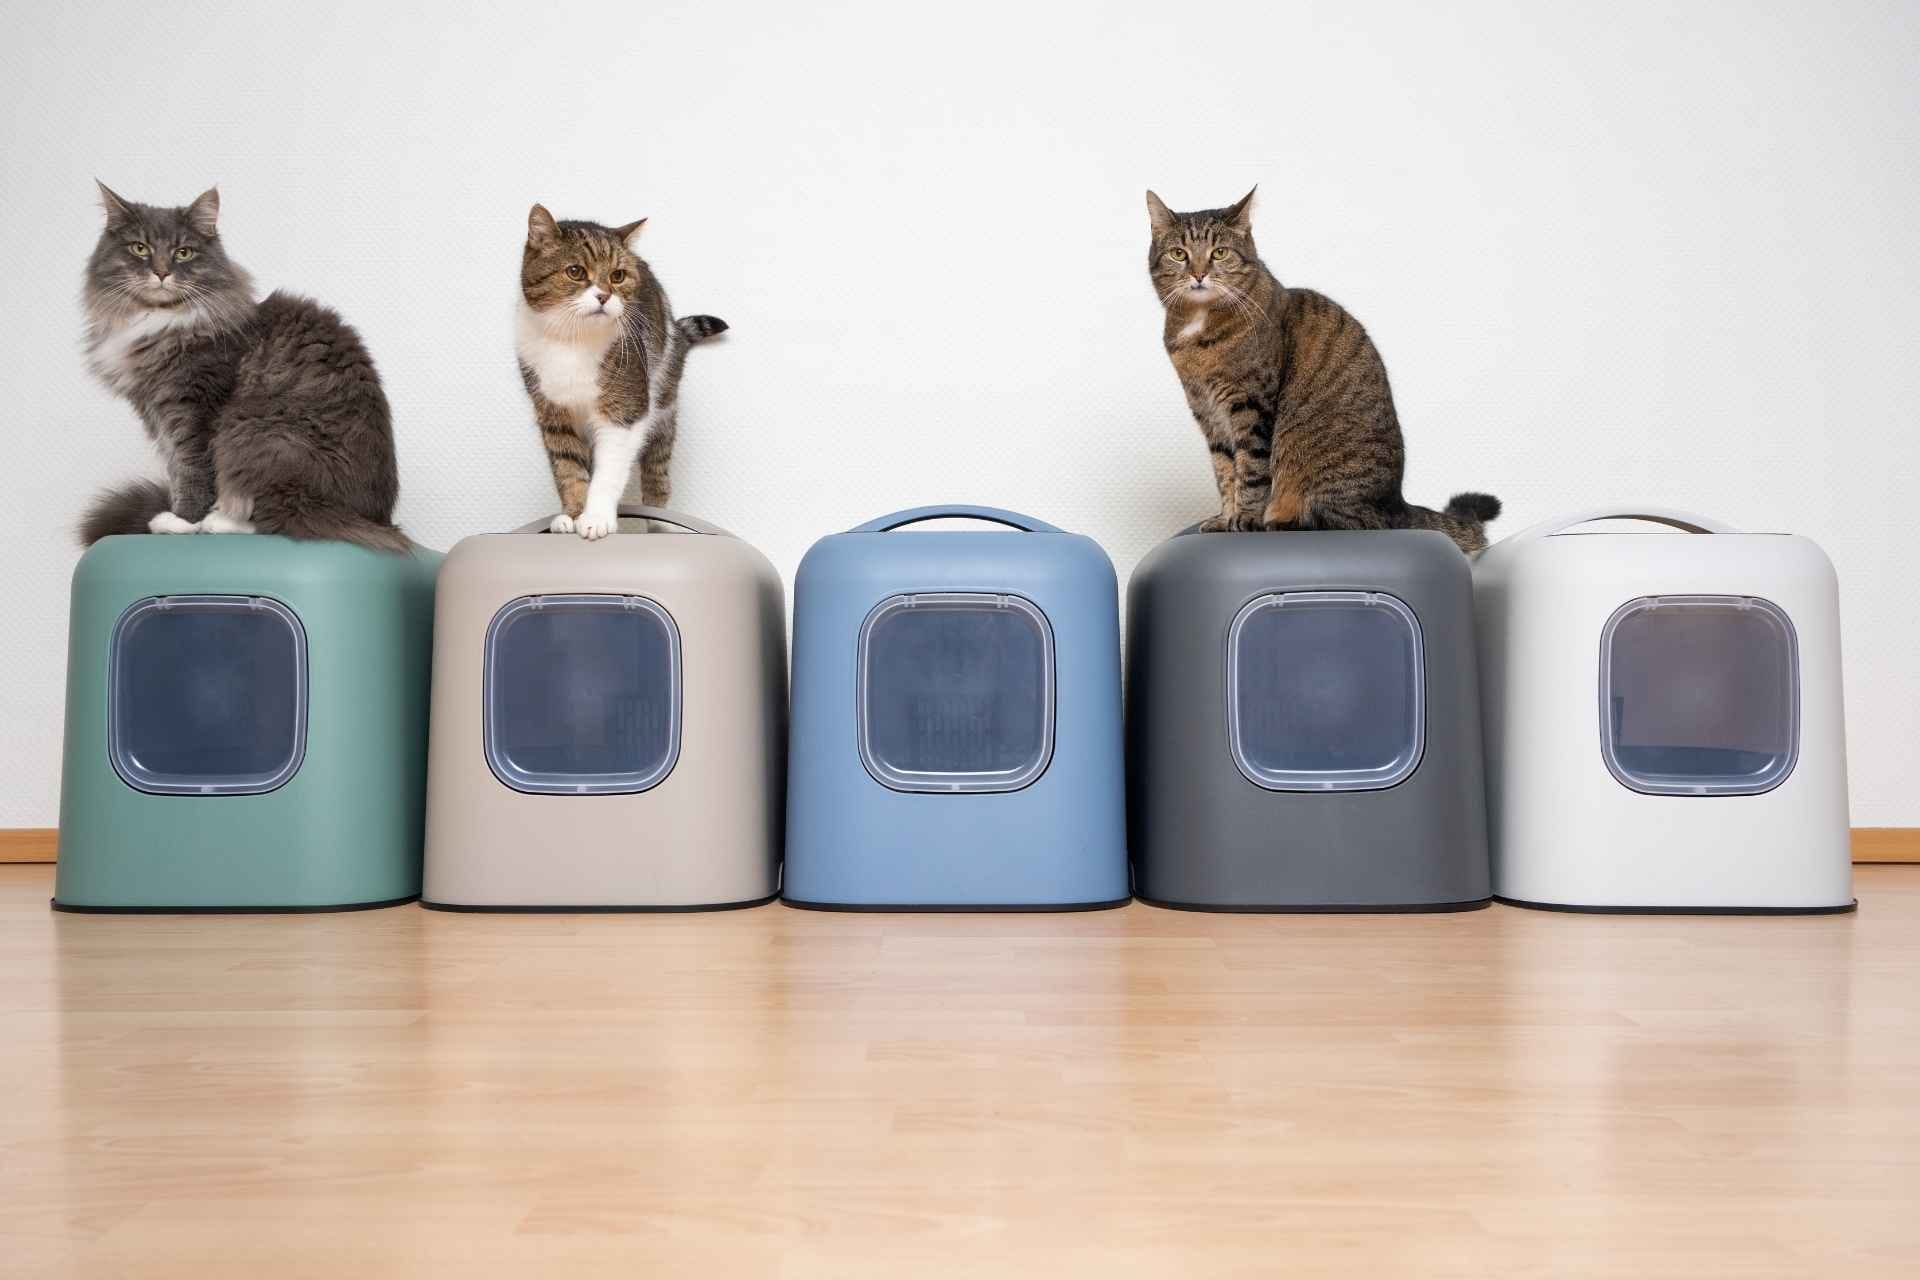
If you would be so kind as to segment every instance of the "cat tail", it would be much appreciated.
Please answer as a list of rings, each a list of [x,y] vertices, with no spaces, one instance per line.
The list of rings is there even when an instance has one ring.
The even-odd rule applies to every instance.
[[[677,318],[674,322],[676,327],[690,343],[696,343],[724,332],[730,328],[727,322],[717,317],[709,315],[692,315]]]
[[[1420,529],[1432,529],[1447,534],[1465,552],[1470,554],[1483,549],[1487,544],[1484,526],[1499,516],[1503,506],[1495,496],[1477,492],[1464,492],[1453,496],[1442,512],[1409,504],[1405,510],[1405,522],[1401,527]]]
[[[394,525],[374,521],[344,508],[325,506],[296,507],[267,514],[256,508],[255,517],[259,531],[301,540],[331,540],[348,542],[377,551],[405,554],[411,550],[410,540]]]
[[[655,407],[671,405],[674,400],[686,357],[692,346],[730,328],[725,321],[711,315],[693,315],[675,318],[660,366],[649,370],[650,391],[653,395]]]
[[[84,512],[77,529],[81,545],[90,545],[107,536],[122,534],[145,534],[150,532],[150,522],[156,516],[170,509],[171,497],[168,487],[155,481],[143,479],[122,486],[101,491]]]

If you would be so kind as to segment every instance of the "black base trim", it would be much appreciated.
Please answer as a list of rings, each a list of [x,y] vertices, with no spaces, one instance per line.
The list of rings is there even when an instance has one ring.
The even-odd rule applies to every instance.
[[[774,893],[755,899],[708,904],[638,905],[490,905],[446,903],[420,899],[420,905],[423,909],[453,913],[494,914],[650,914],[699,913],[749,909],[773,902],[779,895]]]
[[[387,900],[355,903],[302,906],[112,906],[63,903],[56,899],[50,900],[51,909],[60,912],[78,914],[126,915],[285,915],[339,913],[381,909],[409,904],[418,900],[417,894]]]
[[[882,904],[816,902],[785,897],[780,900],[784,906],[803,910],[848,913],[900,913],[989,914],[1012,913],[1022,914],[1087,912],[1117,909],[1127,906],[1133,900],[1130,896],[1111,900],[1052,904]]]
[[[1798,907],[1630,906],[1577,905],[1539,902],[1498,896],[1496,901],[1519,908],[1560,913],[1613,915],[1749,916],[1815,916],[1854,913],[1858,907],[1857,898],[1844,905],[1813,907]]]
[[[1466,912],[1486,909],[1495,900],[1491,897],[1453,902],[1396,904],[1279,904],[1265,905],[1207,904],[1160,900],[1142,896],[1139,901],[1161,909],[1222,914],[1417,914]]]

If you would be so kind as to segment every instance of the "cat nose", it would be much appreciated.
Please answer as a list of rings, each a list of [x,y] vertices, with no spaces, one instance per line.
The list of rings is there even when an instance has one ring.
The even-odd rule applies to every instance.
[[[1195,287],[1199,287],[1204,286],[1207,272],[1190,273],[1192,280]]]
[[[165,280],[170,273],[169,269],[160,264],[156,263],[152,268],[153,272],[158,279]]]
[[[599,303],[604,305],[609,299],[611,295],[610,292],[602,290],[596,290],[595,295],[596,299]]]

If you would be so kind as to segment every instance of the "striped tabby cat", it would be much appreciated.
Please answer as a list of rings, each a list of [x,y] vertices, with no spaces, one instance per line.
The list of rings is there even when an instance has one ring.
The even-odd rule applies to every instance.
[[[583,221],[557,221],[538,203],[531,208],[521,273],[522,299],[517,313],[516,344],[520,369],[548,455],[561,509],[550,530],[596,540],[615,531],[617,509],[638,461],[640,501],[665,506],[670,498],[669,464],[675,439],[677,390],[689,346],[728,329],[725,321],[704,314],[674,319],[665,290],[632,246],[645,220],[614,228]]]
[[[1223,509],[1200,526],[1203,531],[1418,528],[1441,530],[1469,554],[1486,546],[1484,525],[1500,514],[1500,502],[1489,494],[1461,493],[1441,512],[1407,503],[1401,494],[1405,449],[1382,357],[1360,324],[1338,304],[1314,291],[1283,286],[1259,258],[1249,226],[1253,192],[1228,208],[1176,214],[1149,190],[1146,198],[1151,220],[1150,277],[1165,309],[1164,342],[1194,417],[1209,447]]]

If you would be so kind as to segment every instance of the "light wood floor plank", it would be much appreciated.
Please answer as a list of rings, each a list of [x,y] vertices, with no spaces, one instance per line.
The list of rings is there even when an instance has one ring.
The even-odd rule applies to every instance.
[[[1571,916],[1502,909],[1453,916],[1241,917],[1152,910],[1049,916],[860,916],[766,909],[699,916],[486,917],[402,909],[330,916],[117,918],[50,914],[51,867],[0,868],[0,1274],[186,1277],[638,1275],[1563,1276],[1920,1275],[1920,868],[1862,867],[1858,916],[1787,919]]]

